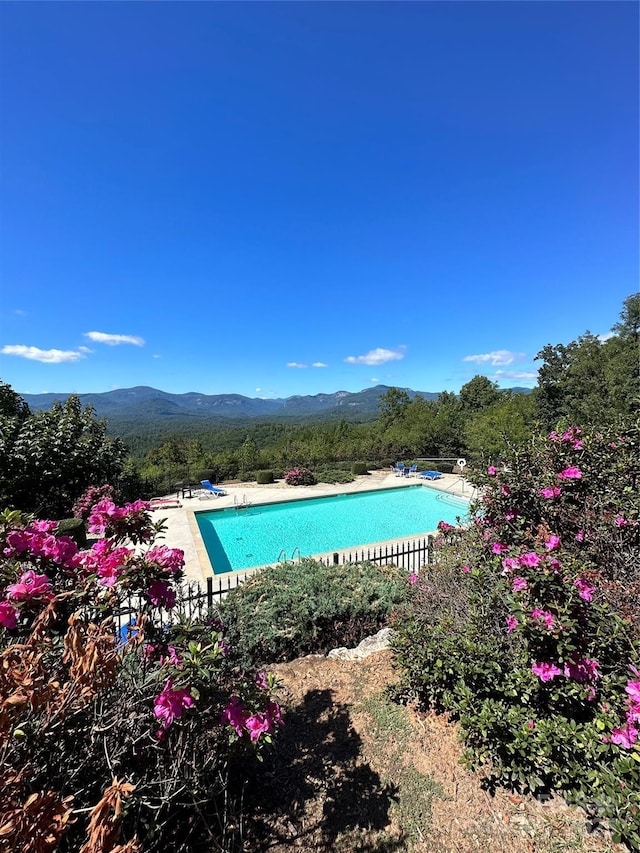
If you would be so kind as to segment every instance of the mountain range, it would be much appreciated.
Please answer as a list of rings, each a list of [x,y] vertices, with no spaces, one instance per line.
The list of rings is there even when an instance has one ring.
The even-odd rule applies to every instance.
[[[83,406],[90,404],[95,410],[97,415],[108,419],[171,418],[222,418],[241,419],[286,416],[307,417],[317,415],[336,415],[348,417],[377,413],[379,397],[390,389],[386,385],[378,385],[358,392],[339,391],[332,393],[267,399],[251,398],[237,394],[206,395],[194,392],[174,394],[146,386],[142,386],[99,393],[77,394]],[[21,395],[33,411],[50,409],[55,401],[64,401],[70,395],[57,393]],[[437,400],[438,392],[418,392],[403,388],[412,399],[418,394],[429,400]]]

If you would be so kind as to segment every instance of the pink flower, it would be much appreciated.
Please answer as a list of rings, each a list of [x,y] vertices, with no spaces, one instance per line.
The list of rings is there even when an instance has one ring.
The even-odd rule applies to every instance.
[[[156,697],[153,711],[155,716],[161,723],[161,728],[156,733],[157,737],[162,737],[164,733],[172,723],[176,719],[182,716],[183,710],[193,706],[194,701],[188,689],[183,689],[173,690],[172,679],[167,679],[164,687],[161,693]]]
[[[142,655],[144,659],[148,661],[151,660],[156,650],[156,646],[150,643],[145,643],[142,649]]]
[[[593,596],[593,592],[595,591],[595,587],[590,586],[586,581],[581,578],[575,578],[574,584],[579,592],[579,597],[586,601],[591,601]]]
[[[499,555],[507,551],[508,551],[508,546],[498,542],[494,542],[491,548],[492,553]]]
[[[511,571],[515,570],[519,568],[519,562],[517,558],[507,557],[502,560],[503,571],[502,574],[505,575]]]
[[[496,466],[490,465],[487,470],[487,474],[490,476],[495,476],[497,472]]]
[[[629,680],[625,689],[629,695],[632,703],[640,706],[640,681]]]
[[[518,625],[518,620],[512,615],[506,616],[507,632],[508,634],[512,633]]]
[[[18,611],[7,601],[2,601],[0,604],[0,625],[7,629],[11,630],[17,627],[18,619]]]
[[[527,567],[534,568],[538,566],[541,561],[541,557],[537,553],[533,552],[527,552],[519,557],[519,561],[520,565]]]
[[[582,479],[582,474],[581,470],[577,467],[568,467],[561,472],[557,474],[557,477],[564,480],[573,479]]]
[[[172,573],[179,571],[184,566],[184,552],[180,549],[172,549],[165,546],[157,546],[152,548],[146,553],[145,558],[148,562],[152,562]]]
[[[535,727],[535,721],[531,719],[530,719],[527,724],[527,727],[531,730],[533,730]]]
[[[561,493],[561,488],[553,486],[555,487],[549,487],[538,490],[540,495],[546,498],[553,498],[558,497]]]
[[[601,676],[598,671],[599,662],[585,658],[567,661],[564,666],[564,672],[565,676],[578,682],[583,683],[596,680]]]
[[[266,713],[270,718],[274,724],[283,725],[284,723],[281,712],[281,709],[278,703],[273,701],[267,705]]]
[[[545,547],[549,552],[559,547],[561,542],[560,538],[556,535],[551,535],[544,543]]]
[[[254,680],[257,687],[262,690],[269,690],[268,678],[267,674],[265,670],[261,670],[256,672]]]
[[[558,667],[551,663],[543,662],[540,663],[534,662],[531,667],[534,674],[539,677],[542,682],[547,682],[562,674],[562,671]]]
[[[454,526],[442,520],[438,522],[437,527],[440,531],[445,532],[455,529]]]
[[[36,598],[51,597],[51,583],[46,575],[36,575],[33,570],[29,570],[22,575],[18,583],[10,585],[6,588],[7,597],[14,600],[31,600]]]
[[[245,727],[249,733],[251,741],[253,742],[257,741],[262,734],[271,732],[273,729],[273,722],[264,714],[258,713],[246,718]]]
[[[629,749],[634,745],[638,738],[638,729],[629,723],[627,725],[613,730],[610,738],[610,742]]]
[[[37,532],[48,533],[52,532],[58,526],[58,522],[50,520],[35,520],[30,525],[30,529]]]
[[[619,516],[614,519],[614,521],[615,525],[620,528],[622,527],[626,527],[629,523],[627,519],[624,518],[624,516]]]
[[[419,577],[418,573],[413,572],[408,575],[408,582],[410,585],[414,585],[418,582],[419,578]]]
[[[514,592],[522,592],[528,588],[528,584],[527,580],[523,577],[514,577],[512,583],[512,587]]]
[[[235,731],[238,736],[242,736],[244,728],[248,715],[238,697],[233,694],[229,703],[222,713],[220,722],[229,724]]]
[[[549,435],[549,439],[552,441],[556,442],[560,440],[560,437],[554,429]]]
[[[582,542],[585,538],[585,534],[584,530],[578,530],[578,531],[575,536],[575,541]]]
[[[154,606],[163,606],[168,610],[174,607],[176,599],[176,593],[165,581],[155,580],[151,584],[145,593]]]
[[[584,445],[584,444],[583,440],[579,439],[577,439],[572,442],[573,449],[578,450],[582,450]]]
[[[505,521],[509,521],[512,520],[517,517],[517,513],[513,510],[507,510],[509,511],[505,512],[504,517]]]
[[[160,663],[161,665],[168,662],[177,667],[182,669],[182,660],[176,652],[175,647],[171,646],[167,646],[168,653],[167,657],[163,656],[160,659]]]
[[[509,486],[507,485],[503,485],[501,489],[501,492],[504,497],[508,496],[511,494],[511,490]]]
[[[536,621],[540,621],[544,622],[545,626],[548,630],[552,629],[555,623],[555,619],[552,613],[542,610],[536,607],[531,613],[531,617]]]
[[[461,567],[461,571],[464,573],[469,573],[470,571],[470,566],[466,565],[464,565]]]

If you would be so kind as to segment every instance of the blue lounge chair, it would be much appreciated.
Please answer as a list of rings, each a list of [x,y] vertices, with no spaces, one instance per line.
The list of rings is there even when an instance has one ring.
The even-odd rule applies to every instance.
[[[215,486],[211,484],[209,480],[204,480],[200,482],[204,489],[217,497],[228,495],[227,494],[226,490]]]
[[[434,471],[424,471],[419,473],[419,477],[426,479],[433,480],[439,479],[443,476],[440,472]]]

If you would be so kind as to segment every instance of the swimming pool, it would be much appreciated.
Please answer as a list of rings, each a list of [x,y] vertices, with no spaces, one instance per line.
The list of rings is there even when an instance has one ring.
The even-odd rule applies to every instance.
[[[435,530],[440,519],[455,525],[457,517],[465,517],[468,512],[468,501],[449,495],[423,485],[403,487],[251,506],[243,509],[233,508],[196,513],[197,524],[215,574],[228,572],[276,563],[279,559],[318,554],[422,534]]]

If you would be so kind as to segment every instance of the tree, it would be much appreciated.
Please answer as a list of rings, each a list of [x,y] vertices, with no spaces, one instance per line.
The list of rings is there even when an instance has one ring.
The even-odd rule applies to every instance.
[[[523,444],[532,434],[533,413],[535,404],[531,395],[515,394],[470,418],[465,425],[466,444],[470,454],[486,461],[491,460],[496,461],[504,456],[505,452]]]
[[[390,387],[386,392],[379,397],[380,424],[383,430],[386,429],[396,421],[402,418],[410,404],[411,400],[408,394],[405,390],[394,387]]]
[[[500,398],[500,392],[496,383],[492,382],[486,377],[482,375],[477,375],[464,385],[463,385],[460,391],[460,400],[462,408],[465,412],[477,412],[487,408],[497,403]]]
[[[640,296],[630,296],[625,300],[619,322],[613,326],[614,335],[604,342],[598,337],[588,332],[566,345],[546,345],[535,357],[543,362],[539,372],[539,384],[535,395],[540,421],[548,428],[554,428],[561,418],[584,424],[611,421],[615,416],[631,414],[640,407],[640,354],[638,349],[640,320]]]
[[[126,454],[125,446],[120,440],[106,437],[106,421],[97,419],[91,405],[82,410],[79,398],[72,394],[64,404],[56,402],[50,410],[32,413],[14,398],[8,409],[15,414],[6,414],[7,406],[3,405],[0,414],[0,505],[15,507],[39,515],[45,514],[57,518],[70,514],[73,503],[89,485],[101,485],[107,482],[116,485],[123,468]],[[6,385],[0,394],[4,402],[12,399]]]

